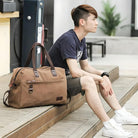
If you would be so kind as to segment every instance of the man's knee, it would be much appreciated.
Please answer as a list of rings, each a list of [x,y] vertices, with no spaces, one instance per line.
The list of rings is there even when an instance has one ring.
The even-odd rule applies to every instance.
[[[94,79],[92,77],[88,76],[84,76],[80,78],[80,82],[81,82],[82,89],[86,90],[90,88],[95,87],[96,84],[95,83]]]

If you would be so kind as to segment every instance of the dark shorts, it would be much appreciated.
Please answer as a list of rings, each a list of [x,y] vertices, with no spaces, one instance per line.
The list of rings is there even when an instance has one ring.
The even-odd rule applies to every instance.
[[[69,74],[67,77],[67,87],[68,97],[77,95],[77,94],[81,93],[83,96],[85,93],[84,89],[83,91],[80,83],[80,78],[72,78],[71,74],[70,76]]]

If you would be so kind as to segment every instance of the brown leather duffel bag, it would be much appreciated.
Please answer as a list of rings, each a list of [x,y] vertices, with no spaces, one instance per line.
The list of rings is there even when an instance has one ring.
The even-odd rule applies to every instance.
[[[32,57],[33,68],[29,67],[14,68],[13,73],[9,86],[10,88],[11,89],[6,92],[5,93],[3,97],[3,103],[8,106],[11,106],[16,108],[20,108],[36,106],[56,104],[66,104],[67,102],[67,86],[65,72],[64,68],[54,67],[52,62],[47,52],[43,46],[39,43],[35,43],[32,47],[25,66],[28,66]],[[39,45],[42,49],[42,54],[43,60],[42,67],[41,67],[37,69],[35,67],[35,47]],[[46,66],[44,66],[44,61],[46,55],[48,61],[50,65],[50,67]]]

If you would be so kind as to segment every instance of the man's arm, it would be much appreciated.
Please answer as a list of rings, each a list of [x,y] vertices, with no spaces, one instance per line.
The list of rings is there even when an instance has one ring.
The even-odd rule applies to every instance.
[[[110,80],[108,80],[110,79],[106,76],[101,77],[103,78],[103,83],[99,83],[100,85],[101,90],[103,90],[105,94],[105,96],[112,95],[113,93],[113,91]],[[89,65],[88,60],[80,60],[80,62],[81,68],[87,72],[96,74],[100,76],[101,76],[101,75],[104,71],[97,70],[91,66]]]
[[[104,92],[105,96],[112,95],[113,92],[110,80],[109,79],[107,76],[102,77],[100,76],[102,72],[97,70],[93,68],[88,65],[87,64],[88,61],[87,60],[81,61],[80,62],[81,68],[79,68],[78,64],[76,59],[66,59],[70,72],[72,76],[73,77],[77,77],[88,76],[92,77],[95,81],[96,83],[100,84],[100,87],[103,92]]]
[[[98,74],[97,75],[101,76],[101,74],[105,71],[101,71],[96,69],[90,65],[89,64],[87,59],[85,60],[80,60],[80,64],[81,68],[87,72],[94,74]]]
[[[87,70],[83,70],[83,68],[81,69],[78,64],[76,59],[66,59],[70,72],[73,78],[74,77],[78,77],[87,76],[91,76],[94,80],[99,82],[102,83],[103,81],[103,79],[100,75],[102,73],[97,71],[98,74],[99,72],[99,75],[95,73],[96,70],[95,70],[92,72],[88,72]]]

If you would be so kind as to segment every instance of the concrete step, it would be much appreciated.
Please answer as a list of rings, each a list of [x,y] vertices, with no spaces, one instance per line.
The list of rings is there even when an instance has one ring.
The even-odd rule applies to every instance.
[[[46,106],[29,108],[21,109],[9,108],[4,106],[2,102],[2,98],[4,93],[8,88],[8,85],[12,74],[9,74],[2,77],[0,77],[0,124],[0,137],[18,138],[31,137],[36,137],[43,133],[44,132],[49,128],[55,124],[57,122],[62,119],[70,113],[76,110],[80,107],[85,103],[85,98],[80,95],[78,95],[72,98],[71,102],[67,105],[59,106]],[[119,68],[116,66],[94,66],[97,68],[109,72],[112,81],[119,77]]]
[[[101,122],[96,116],[86,103],[84,103],[79,109],[73,112],[57,123],[49,129],[44,133],[37,138],[92,138],[102,127],[103,126]],[[127,100],[138,90],[138,78],[124,77],[120,77],[112,83],[113,87],[114,90],[119,101],[121,105],[124,105]],[[111,117],[113,116],[113,112],[112,110],[104,100],[102,99],[103,104],[106,111],[109,116]]]

